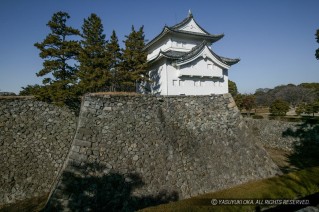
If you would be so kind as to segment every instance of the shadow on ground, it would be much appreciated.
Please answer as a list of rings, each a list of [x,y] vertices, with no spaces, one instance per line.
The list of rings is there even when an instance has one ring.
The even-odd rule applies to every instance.
[[[105,173],[106,169],[105,167],[95,163],[89,163],[84,165],[73,165],[64,172],[62,178],[62,182],[53,195],[44,211],[58,211],[68,209],[72,211],[135,211],[147,207],[153,206],[178,200],[178,192],[173,192],[169,193],[165,191],[159,192],[158,194],[154,195],[137,196],[133,195],[133,191],[138,188],[144,186],[142,179],[139,175],[133,173],[124,175],[117,173]]]
[[[299,139],[301,141],[295,143],[293,152],[288,157],[289,163],[294,166],[298,169],[302,169],[310,167],[319,166],[319,119],[307,119],[298,125],[296,130],[288,129],[282,133],[283,137],[287,137],[290,136]],[[282,167],[284,169],[288,167]]]

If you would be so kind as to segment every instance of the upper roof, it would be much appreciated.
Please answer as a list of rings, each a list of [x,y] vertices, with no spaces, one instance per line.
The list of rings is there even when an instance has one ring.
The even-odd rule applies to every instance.
[[[174,51],[170,50],[165,52],[160,51],[156,58],[155,58],[148,62],[150,62],[150,63],[155,61],[161,57],[163,57],[175,60],[177,64],[181,64],[186,63],[193,60],[199,56],[206,49],[212,56],[214,58],[223,64],[227,66],[230,66],[235,64],[239,62],[241,60],[239,59],[233,59],[220,56],[213,52],[208,46],[206,41],[203,41],[202,43],[198,45],[193,48],[188,52],[184,52]]]
[[[189,10],[188,17],[183,20],[183,21],[179,23],[174,25],[175,26],[173,26],[169,28],[176,29],[180,29],[187,25],[188,24],[193,20],[197,27],[199,27],[199,28],[202,32],[203,33],[207,34],[207,35],[211,34],[204,29],[195,21],[192,12],[191,14],[191,10],[190,12]]]
[[[161,33],[159,34],[145,45],[144,50],[148,49],[150,46],[163,37],[167,34],[182,34],[185,36],[192,37],[196,37],[207,41],[208,42],[212,43],[217,41],[221,39],[224,35],[225,34],[210,34],[199,25],[197,23],[194,19],[194,18],[191,12],[190,11],[187,18],[186,18],[181,22],[170,27],[166,26],[165,25]]]

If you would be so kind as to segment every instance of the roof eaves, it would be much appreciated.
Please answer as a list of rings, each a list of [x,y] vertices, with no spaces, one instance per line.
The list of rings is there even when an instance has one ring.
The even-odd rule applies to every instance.
[[[219,56],[224,63],[230,66],[236,64],[241,60],[238,58],[233,59]]]
[[[160,52],[166,57],[172,59],[179,59],[184,56],[184,55],[188,53],[189,52],[183,52],[168,50],[170,51],[164,52]]]
[[[166,59],[178,60],[183,55],[188,52],[179,52],[177,55],[177,52],[170,51],[164,52],[161,50],[160,51],[156,57],[149,61],[148,62],[148,63],[152,63],[163,57],[168,58]]]
[[[146,63],[150,64],[153,63],[159,59],[162,55],[161,56],[161,51],[156,57]]]
[[[239,62],[241,60],[237,58],[235,59],[234,59],[223,57],[218,55],[209,48],[208,48],[211,53],[219,60],[223,63],[229,66],[233,65]]]
[[[169,30],[170,30],[169,27],[165,26],[164,27],[160,34],[159,34],[145,45],[143,49],[143,51],[144,51],[152,45],[150,44],[152,44],[156,41],[158,40],[165,35],[166,35]]]
[[[172,32],[182,34],[192,35],[202,37],[210,40],[214,42],[218,41],[219,40],[224,37],[224,34],[220,34],[216,35],[212,34],[205,34],[194,32],[187,31],[181,30],[173,29],[169,27],[167,28]]]

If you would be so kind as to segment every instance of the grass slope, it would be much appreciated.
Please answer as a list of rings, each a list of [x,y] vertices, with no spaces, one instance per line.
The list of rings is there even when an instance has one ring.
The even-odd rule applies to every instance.
[[[44,208],[49,194],[46,194],[38,197],[34,197],[30,199],[27,199],[15,202],[15,203],[5,205],[1,206],[0,204],[0,212],[33,212],[40,211]]]
[[[221,199],[270,199],[295,199],[307,196],[319,192],[319,167],[315,167],[295,172],[262,180],[250,182],[228,189],[195,197],[192,198],[170,203],[144,209],[143,212],[152,211],[254,211],[257,209],[261,209],[256,205],[219,205],[215,206],[211,205],[211,200],[214,199],[220,200]],[[261,208],[270,207],[269,205],[261,205]]]

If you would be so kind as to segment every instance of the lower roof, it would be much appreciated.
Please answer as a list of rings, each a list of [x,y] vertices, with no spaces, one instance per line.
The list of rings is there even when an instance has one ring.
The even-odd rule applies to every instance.
[[[200,54],[205,48],[209,50],[212,55],[220,62],[228,66],[234,65],[240,61],[240,59],[233,59],[220,56],[213,52],[208,46],[206,41],[203,41],[202,43],[194,47],[188,52],[181,52],[177,51],[169,50],[165,52],[160,51],[156,58],[153,59],[148,62],[152,63],[163,57],[167,58],[168,59],[175,60],[176,63],[184,63],[188,61],[192,61],[192,58],[194,58]]]

